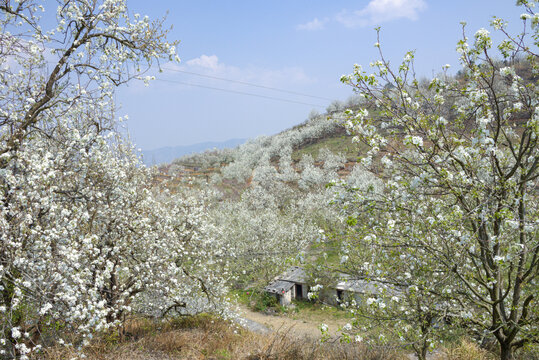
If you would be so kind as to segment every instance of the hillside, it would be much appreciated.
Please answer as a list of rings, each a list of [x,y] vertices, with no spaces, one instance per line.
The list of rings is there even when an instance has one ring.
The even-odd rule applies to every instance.
[[[253,170],[262,162],[267,160],[277,168],[282,157],[290,157],[291,163],[297,172],[301,172],[300,162],[304,158],[309,158],[313,160],[316,166],[321,167],[324,163],[324,154],[335,154],[343,157],[346,164],[342,169],[349,169],[356,163],[359,155],[358,144],[354,144],[351,138],[337,120],[343,114],[338,111],[310,117],[310,118],[302,123],[271,136],[263,136],[248,140],[234,149],[213,149],[187,155],[174,159],[170,164],[164,164],[159,168],[162,176],[173,178],[184,178],[203,177],[208,181],[212,174],[221,174],[225,169],[225,178],[235,178],[239,180],[234,172],[234,168],[243,167],[245,171],[240,182],[246,181],[251,175],[247,169]]]
[[[340,153],[344,155],[348,161],[353,162],[357,160],[359,153],[357,149],[357,144],[352,143],[352,137],[346,134],[343,128],[337,127],[334,132],[330,133],[318,138],[313,139],[313,141],[302,144],[292,151],[292,159],[298,163],[304,155],[309,155],[316,159],[318,158],[321,149],[325,148],[334,153]]]
[[[186,155],[202,152],[207,150],[218,149],[233,148],[245,142],[247,139],[232,139],[222,142],[208,142],[198,143],[190,145],[169,147],[164,147],[151,150],[142,150],[144,165],[149,166],[158,165],[172,162],[173,160]]]

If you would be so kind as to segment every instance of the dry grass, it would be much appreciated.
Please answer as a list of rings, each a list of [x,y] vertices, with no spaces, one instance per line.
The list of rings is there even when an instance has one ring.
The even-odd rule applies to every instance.
[[[83,350],[86,359],[105,360],[177,360],[181,359],[238,360],[409,360],[410,351],[398,350],[390,348],[368,347],[363,344],[344,344],[337,342],[322,343],[311,338],[299,338],[291,333],[291,329],[281,328],[270,334],[260,334],[247,331],[225,321],[208,316],[199,316],[172,320],[165,323],[157,322],[142,318],[132,319],[126,323],[124,335],[120,337],[117,332],[101,335]],[[437,360],[496,360],[496,355],[483,349],[469,340],[465,339],[437,350],[430,358]],[[50,348],[44,353],[36,355],[34,359],[51,360],[77,359],[80,354],[70,348]],[[518,359],[539,359],[537,347],[517,354]]]
[[[123,340],[116,334],[105,334],[84,349],[86,359],[107,360],[206,359],[221,360],[237,359],[250,360],[345,360],[349,359],[364,360],[395,360],[408,359],[404,354],[391,349],[369,348],[360,344],[323,343],[310,339],[300,339],[290,336],[287,330],[282,329],[269,335],[258,334],[246,331],[224,321],[206,316],[176,320],[163,324],[144,319],[136,319],[128,322]],[[35,358],[50,360],[70,359],[78,355],[74,350],[63,348],[53,348]]]
[[[460,342],[452,346],[447,347],[442,350],[440,355],[435,359],[439,360],[492,360],[496,359],[496,356],[484,349],[482,349],[476,344],[466,339],[462,339]]]
[[[491,344],[490,348],[488,349],[481,348],[478,344],[471,341],[463,337],[459,342],[441,349],[441,350],[435,360],[494,360],[499,359],[499,353],[498,346],[495,342]],[[517,350],[514,355],[515,359],[528,360],[539,360],[539,348],[535,345],[530,345],[530,346]]]

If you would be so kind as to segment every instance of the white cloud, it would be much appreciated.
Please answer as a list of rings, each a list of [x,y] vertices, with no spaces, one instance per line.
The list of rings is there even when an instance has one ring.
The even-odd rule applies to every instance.
[[[170,74],[174,74],[175,70],[185,71],[193,82],[197,82],[205,78],[190,73],[209,76],[209,81],[214,85],[230,87],[231,86],[237,87],[242,85],[231,83],[227,84],[217,79],[213,79],[210,77],[216,77],[245,82],[253,83],[265,86],[284,86],[291,84],[311,83],[315,81],[307,75],[301,67],[288,67],[277,69],[271,69],[250,65],[243,67],[234,66],[225,64],[220,61],[217,55],[203,55],[186,61],[180,65],[169,63],[162,68],[166,71],[170,69]]]
[[[186,64],[191,67],[197,67],[211,70],[215,71],[219,70],[219,67],[222,67],[217,56],[215,55],[208,56],[206,55],[201,55],[200,57],[192,59],[187,61]]]
[[[351,28],[361,26],[377,25],[381,23],[402,18],[406,18],[411,20],[415,20],[418,18],[418,14],[427,7],[425,0],[371,0],[363,9],[350,12],[351,11],[344,11],[338,14],[335,18],[335,20],[347,27]]]
[[[299,30],[311,31],[323,29],[325,25],[328,21],[330,19],[325,18],[321,20],[317,19],[319,18],[314,18],[313,20],[304,24],[300,24],[295,27]]]

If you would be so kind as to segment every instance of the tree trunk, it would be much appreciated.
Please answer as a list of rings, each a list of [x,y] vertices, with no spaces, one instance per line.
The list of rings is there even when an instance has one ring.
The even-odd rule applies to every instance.
[[[513,350],[511,344],[500,344],[500,359],[503,360],[512,360],[514,359],[513,354]]]
[[[420,360],[426,360],[427,355],[428,347],[427,345],[423,345],[422,349],[421,350],[421,355]]]
[[[428,344],[425,343],[427,342],[425,342],[418,346],[417,347],[414,343],[412,346],[418,359],[419,360],[426,360],[426,358],[428,350]]]

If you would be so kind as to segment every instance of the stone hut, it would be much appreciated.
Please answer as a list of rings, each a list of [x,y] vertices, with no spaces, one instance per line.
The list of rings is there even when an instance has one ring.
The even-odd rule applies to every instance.
[[[348,274],[339,273],[336,282],[332,285],[324,287],[319,294],[319,299],[325,303],[337,306],[342,302],[354,300],[358,303],[369,297],[376,297],[384,294],[397,294],[397,291],[390,289],[386,285],[376,282],[351,278]],[[308,298],[309,286],[307,282],[308,279],[304,269],[297,266],[290,268],[284,273],[275,278],[264,290],[276,297],[279,302],[282,306],[286,306],[290,304],[293,299],[304,299]]]
[[[304,269],[297,266],[295,266],[290,268],[284,273],[275,278],[264,290],[276,297],[282,306],[286,306],[290,304],[293,299],[300,299],[307,298],[309,287],[307,283],[307,277]]]
[[[337,306],[342,302],[354,300],[359,303],[368,297],[381,295],[386,290],[384,285],[374,282],[370,282],[365,280],[355,279],[351,279],[347,274],[341,274],[340,278],[336,284],[336,285],[328,287],[321,291],[320,298],[325,302]]]

